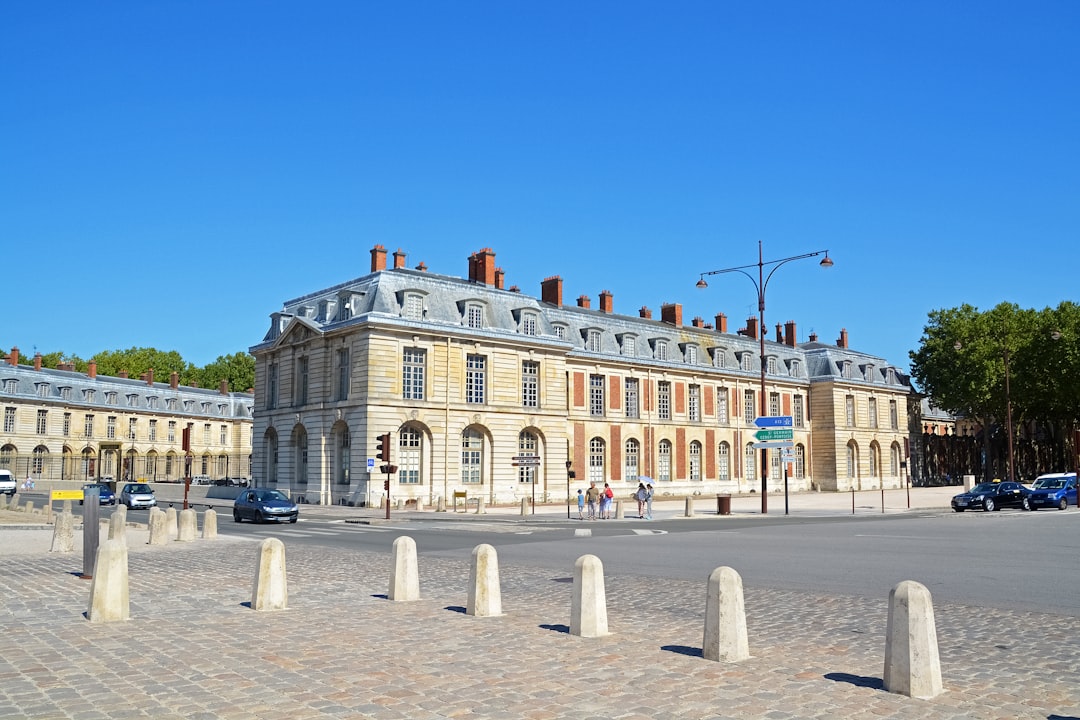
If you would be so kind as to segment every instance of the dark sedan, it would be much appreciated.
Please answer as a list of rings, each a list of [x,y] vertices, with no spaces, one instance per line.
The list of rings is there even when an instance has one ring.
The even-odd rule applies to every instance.
[[[298,506],[277,490],[260,488],[241,491],[234,502],[233,518],[235,522],[240,522],[245,519],[260,522],[272,521],[277,522],[287,520],[291,523],[297,522],[298,516]]]
[[[89,483],[82,486],[82,489],[85,497],[86,492],[96,488],[99,493],[99,505],[116,505],[116,497],[114,493],[107,484],[101,483]],[[84,504],[84,500],[79,501],[80,506]]]
[[[1018,507],[1026,510],[1030,509],[1029,498],[1031,491],[1025,486],[1016,482],[985,482],[977,485],[967,492],[954,496],[951,502],[952,509],[956,512],[962,512],[968,509],[981,509],[987,511],[994,511],[999,510],[1003,507]]]

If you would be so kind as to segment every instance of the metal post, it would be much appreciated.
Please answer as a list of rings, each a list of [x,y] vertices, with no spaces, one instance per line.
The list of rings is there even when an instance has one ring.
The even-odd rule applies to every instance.
[[[92,579],[99,542],[100,530],[98,518],[99,517],[100,499],[99,490],[96,486],[84,492],[84,501],[82,517],[83,523],[83,571],[80,579]]]
[[[788,480],[787,464],[786,462],[782,462],[783,468],[784,496],[784,510],[785,516],[789,514]]]
[[[765,306],[765,289],[763,271],[763,256],[762,243],[759,239],[759,255],[758,268],[759,272],[758,291],[759,321],[758,334],[759,340],[760,376],[760,416],[765,418],[768,414],[766,391],[766,370],[764,314]],[[763,448],[761,452],[761,514],[767,514],[768,508],[767,481],[769,472],[768,461],[768,449]]]

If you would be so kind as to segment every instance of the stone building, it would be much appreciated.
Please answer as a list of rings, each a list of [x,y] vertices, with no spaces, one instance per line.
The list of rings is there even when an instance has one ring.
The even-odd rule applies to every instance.
[[[755,317],[737,332],[729,332],[725,315],[684,324],[679,303],[661,306],[658,319],[644,306],[634,316],[616,313],[610,291],[565,304],[561,277],[543,279],[538,298],[506,286],[493,251],[485,248],[469,257],[467,278],[432,273],[422,264],[408,269],[400,249],[389,267],[385,248],[374,246],[368,275],[285,302],[262,341],[250,349],[257,360],[253,472],[259,483],[282,489],[309,503],[377,504],[385,486],[376,456],[378,435],[392,434],[390,495],[432,503],[462,491],[490,502],[561,501],[591,480],[610,483],[622,496],[634,490],[640,477],[650,477],[661,495],[761,491],[760,452],[753,449],[760,398],[759,328]],[[781,492],[786,468],[791,489],[842,490],[900,486],[910,384],[907,377],[883,359],[849,349],[846,330],[835,344],[797,340],[795,322],[786,322],[765,343],[767,414],[793,416],[794,446],[790,463],[776,450],[769,450],[768,490]]]
[[[57,369],[42,368],[40,353],[34,357],[31,365],[21,365],[19,349],[15,347],[0,366],[0,401],[4,421],[0,437],[0,468],[11,469],[20,480],[29,477],[44,481],[84,481],[103,479],[179,482],[187,471],[182,443],[183,429],[191,427],[191,475],[204,475],[211,479],[250,477],[253,394],[230,392],[228,388],[203,389],[180,386],[176,372],[165,383],[155,381],[152,370],[139,379],[98,375],[96,363],[90,361],[87,373],[76,372],[68,363]]]

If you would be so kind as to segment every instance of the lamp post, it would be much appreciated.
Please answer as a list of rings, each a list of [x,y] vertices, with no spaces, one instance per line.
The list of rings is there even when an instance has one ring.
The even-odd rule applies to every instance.
[[[571,519],[571,479],[575,476],[571,469],[573,464],[571,460],[567,460],[565,463],[567,474],[567,515],[568,519]]]
[[[765,325],[764,321],[765,295],[768,283],[777,269],[788,262],[824,255],[819,265],[826,268],[834,266],[828,255],[829,250],[821,250],[764,262],[762,243],[758,240],[759,258],[757,263],[711,271],[702,273],[696,287],[703,290],[708,287],[705,276],[736,272],[744,275],[754,284],[758,297],[759,325],[758,329],[760,372],[760,416],[768,416],[766,386]],[[761,452],[761,514],[767,514],[768,449],[763,448]],[[755,267],[759,270],[756,280],[747,270]],[[763,269],[771,266],[770,272],[766,275]]]

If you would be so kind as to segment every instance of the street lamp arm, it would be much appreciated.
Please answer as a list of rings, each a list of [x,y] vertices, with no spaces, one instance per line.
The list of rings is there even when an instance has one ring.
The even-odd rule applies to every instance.
[[[763,286],[761,290],[763,296],[768,283],[775,271],[783,265],[795,260],[811,258],[824,254],[826,256],[820,263],[827,268],[833,264],[832,260],[828,258],[828,250],[821,250],[812,252],[763,263],[764,266],[773,265],[767,276],[765,277]]]
[[[710,271],[700,273],[700,278],[697,284],[697,288],[706,288],[707,284],[704,279],[707,276],[738,272],[746,276],[754,283],[759,295],[759,300],[764,294],[764,290],[773,274],[780,266],[792,261],[825,255],[820,264],[825,267],[831,267],[834,263],[828,256],[829,250],[826,249],[779,259]],[[760,287],[758,282],[747,270],[753,268],[761,269],[773,265]]]

